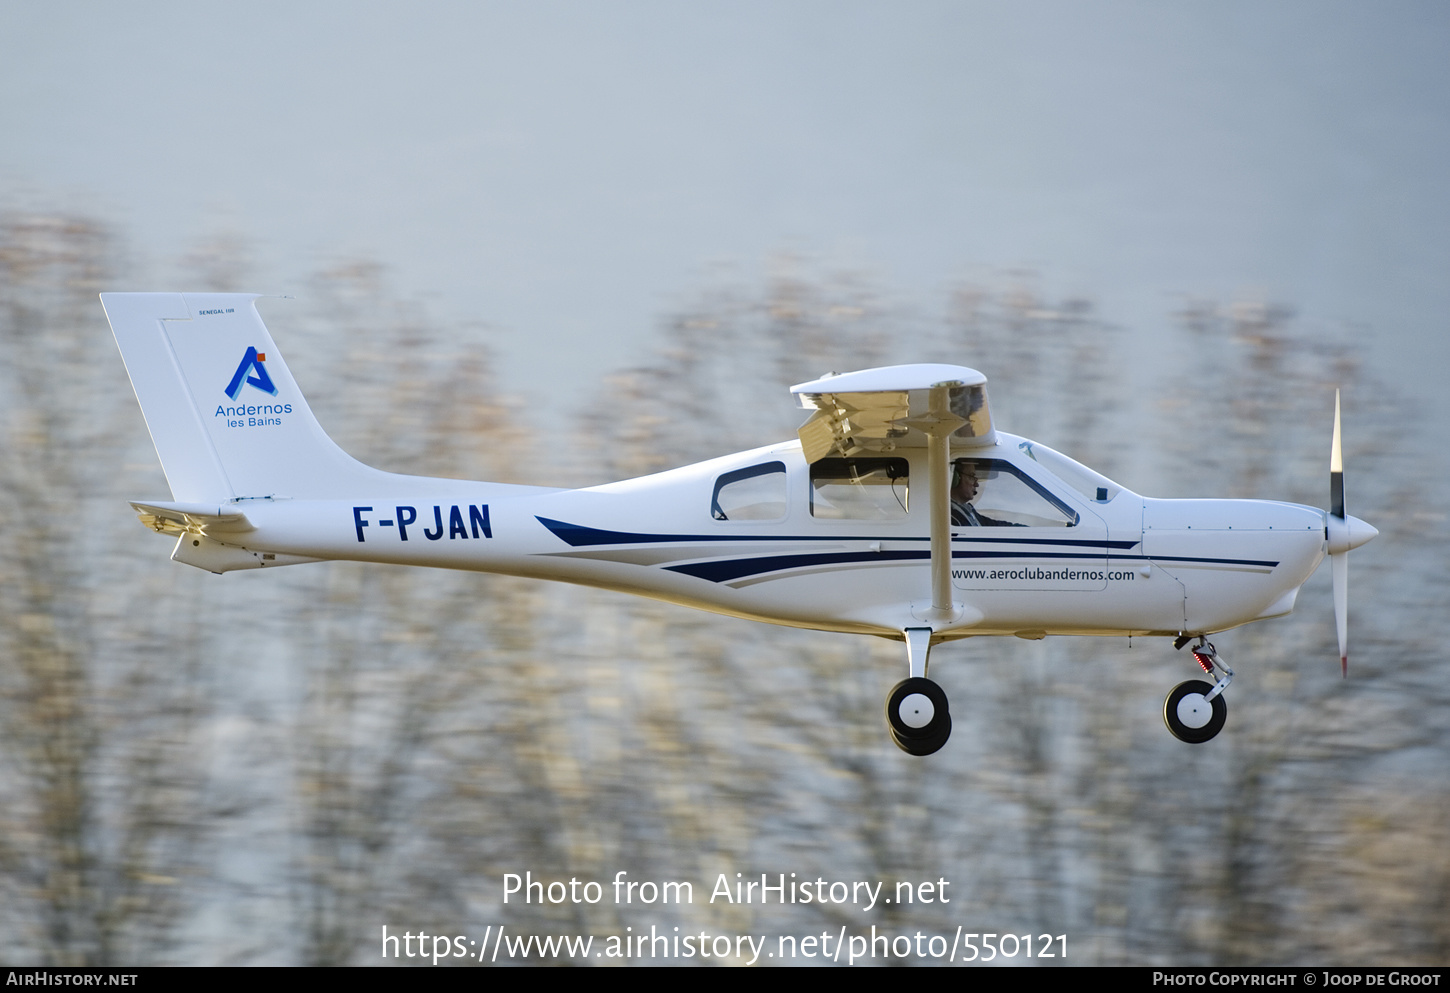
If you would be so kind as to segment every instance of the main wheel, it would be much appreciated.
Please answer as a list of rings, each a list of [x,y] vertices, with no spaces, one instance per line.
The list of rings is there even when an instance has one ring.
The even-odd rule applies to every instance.
[[[1226,721],[1227,707],[1222,693],[1208,701],[1207,695],[1213,688],[1211,684],[1198,680],[1191,680],[1180,684],[1169,693],[1165,701],[1163,714],[1166,726],[1175,737],[1189,743],[1203,743],[1215,737],[1222,729]]]
[[[893,742],[904,751],[914,755],[929,755],[939,750],[950,737],[951,722],[946,695],[937,684],[927,678],[911,677],[894,686],[887,702],[886,715]]]
[[[949,714],[942,723],[941,727],[937,734],[930,738],[920,739],[902,739],[894,728],[890,728],[890,735],[894,744],[903,751],[914,756],[924,756],[932,754],[941,749],[949,739],[952,725]]]

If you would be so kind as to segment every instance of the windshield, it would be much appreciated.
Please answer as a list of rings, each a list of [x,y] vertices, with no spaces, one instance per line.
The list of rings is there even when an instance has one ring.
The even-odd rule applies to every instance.
[[[1099,502],[1110,502],[1123,488],[1103,475],[1060,453],[1040,443],[1022,440],[1017,447],[1050,472],[1089,500]]]

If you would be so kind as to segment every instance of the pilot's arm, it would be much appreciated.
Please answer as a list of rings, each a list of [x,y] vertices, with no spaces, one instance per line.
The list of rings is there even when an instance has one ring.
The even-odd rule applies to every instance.
[[[1026,525],[991,518],[980,514],[970,502],[961,502],[953,501],[951,508],[951,522],[953,526],[1010,527],[1018,527]]]
[[[976,514],[977,523],[981,526],[990,527],[1025,527],[1026,525],[1014,522],[999,520]]]

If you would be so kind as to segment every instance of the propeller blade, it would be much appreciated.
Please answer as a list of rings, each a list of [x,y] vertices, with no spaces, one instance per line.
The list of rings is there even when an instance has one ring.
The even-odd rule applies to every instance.
[[[1342,676],[1347,678],[1347,582],[1348,562],[1347,551],[1330,555],[1332,572],[1334,605],[1339,651],[1341,656]]]
[[[1357,544],[1361,544],[1374,536],[1374,529],[1369,528],[1370,535],[1353,543],[1349,521],[1346,516],[1344,492],[1340,390],[1336,389],[1334,424],[1331,450],[1330,481],[1331,517],[1325,534],[1333,536],[1330,547],[1335,617],[1341,663],[1342,677],[1347,678],[1347,599],[1348,565],[1347,552]]]
[[[1340,394],[1336,389],[1336,396],[1330,472],[1331,478],[1331,503],[1330,514],[1343,519],[1346,513],[1344,497],[1340,407]]]

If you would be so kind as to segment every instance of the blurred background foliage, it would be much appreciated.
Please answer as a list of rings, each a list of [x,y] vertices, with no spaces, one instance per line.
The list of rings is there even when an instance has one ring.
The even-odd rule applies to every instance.
[[[517,933],[731,930],[782,935],[848,927],[1068,934],[1071,964],[1444,964],[1450,957],[1450,810],[1445,681],[1437,657],[1446,638],[1446,529],[1435,466],[1392,384],[1368,382],[1361,359],[1373,340],[1307,322],[1276,301],[1184,299],[1156,330],[1174,367],[1142,374],[1139,339],[1083,298],[1050,299],[1033,273],[1005,272],[960,282],[944,302],[900,302],[868,272],[826,272],[806,258],[781,257],[762,282],[719,273],[667,317],[653,361],[609,378],[561,431],[515,401],[491,373],[488,327],[442,324],[392,286],[382,265],[358,260],[316,272],[302,301],[263,303],[264,315],[325,428],[358,459],[391,471],[570,486],[641,474],[790,437],[801,419],[785,387],[826,372],[904,361],[957,361],[987,372],[1000,427],[1039,439],[1152,496],[1257,496],[1324,505],[1334,387],[1345,388],[1349,510],[1381,529],[1351,570],[1351,679],[1339,680],[1327,574],[1310,580],[1295,614],[1216,638],[1237,673],[1226,733],[1202,748],[1176,743],[1161,726],[1162,695],[1195,668],[1165,643],[1100,639],[970,640],[937,649],[932,672],[951,697],[957,725],[948,748],[925,761],[900,754],[886,739],[881,701],[904,671],[898,644],[751,624],[600,591],[497,577],[339,563],[217,577],[168,563],[169,543],[138,526],[124,501],[168,494],[96,293],[131,286],[125,240],[85,216],[0,216],[0,405],[4,412],[0,555],[0,932],[12,963],[376,963],[380,928],[475,936],[501,922]],[[951,880],[951,903],[928,907],[734,906],[706,902],[717,873],[855,880]],[[550,879],[692,881],[692,906],[501,905],[504,872]],[[196,287],[247,289],[247,245],[221,235],[181,259]]]

